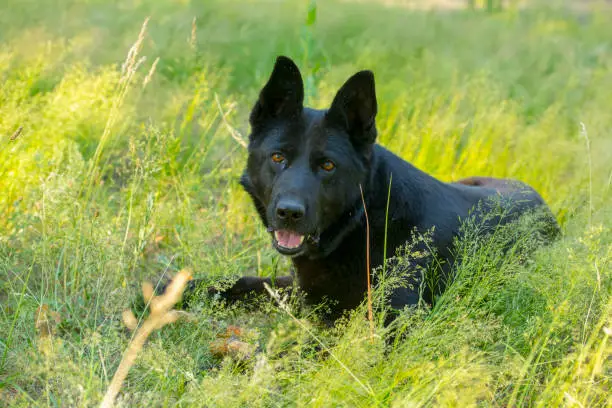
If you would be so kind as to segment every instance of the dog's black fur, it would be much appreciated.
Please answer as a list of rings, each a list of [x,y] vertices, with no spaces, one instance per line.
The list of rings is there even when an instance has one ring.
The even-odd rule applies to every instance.
[[[303,107],[303,82],[298,68],[288,57],[278,57],[270,78],[262,90],[250,116],[251,132],[249,139],[248,160],[241,183],[250,196],[263,223],[271,233],[273,244],[281,254],[291,256],[299,286],[309,302],[316,303],[326,298],[332,301],[334,318],[343,311],[354,308],[363,300],[366,289],[366,219],[361,194],[362,189],[370,227],[371,268],[375,268],[384,262],[385,223],[388,222],[386,254],[391,256],[408,241],[415,230],[422,233],[433,228],[433,246],[446,269],[453,264],[452,245],[462,221],[470,214],[480,219],[493,207],[492,201],[505,203],[506,217],[495,217],[485,222],[491,227],[513,220],[530,209],[543,208],[549,218],[553,231],[557,228],[556,221],[543,200],[535,190],[521,182],[478,177],[451,183],[438,181],[374,142],[377,135],[375,123],[377,111],[374,77],[371,71],[361,71],[352,76],[338,92],[328,110],[317,110]],[[418,279],[413,277],[412,286],[396,289],[391,298],[391,306],[395,308],[416,304],[419,300]],[[230,298],[252,291],[262,291],[267,278],[244,277],[223,294]],[[279,244],[277,231],[293,238],[292,245]],[[291,285],[292,278],[284,277],[275,283],[285,286]],[[304,240],[298,247],[294,247],[300,235]],[[430,302],[432,293],[424,294]],[[487,200],[496,196],[502,200]]]

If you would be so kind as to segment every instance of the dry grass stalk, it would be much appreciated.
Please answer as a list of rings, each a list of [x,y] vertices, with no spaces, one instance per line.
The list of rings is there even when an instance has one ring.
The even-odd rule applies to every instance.
[[[581,136],[585,138],[589,172],[589,219],[588,217],[589,223],[589,228],[592,224],[593,205],[592,188],[592,169],[591,154],[590,141],[586,127],[584,123],[580,121],[580,130]]]
[[[121,69],[121,77],[119,78],[117,92],[112,105],[111,110],[104,129],[97,146],[92,159],[89,164],[89,168],[87,174],[85,188],[85,195],[89,198],[91,193],[91,189],[96,178],[96,174],[101,156],[108,139],[111,137],[113,127],[120,114],[120,110],[129,90],[137,69],[145,59],[145,56],[138,59],[138,55],[142,48],[145,37],[147,25],[149,21],[149,16],[144,21],[136,41],[129,50]]]
[[[192,21],[191,34],[189,41],[189,44],[192,49],[195,50],[197,43],[197,21],[195,16]]]
[[[148,16],[143,23],[137,39],[128,52],[126,59],[122,67],[122,74],[133,74],[136,70],[139,64],[138,60],[136,59],[142,47],[147,26],[150,18]]]
[[[154,296],[153,286],[149,283],[143,283],[143,297],[150,307],[151,313],[141,326],[135,333],[132,340],[128,346],[118,367],[100,406],[102,408],[107,408],[112,407],[115,399],[120,390],[121,386],[141,349],[149,335],[155,330],[175,321],[182,316],[188,315],[183,311],[171,310],[174,306],[181,298],[188,281],[192,279],[190,271],[186,270],[181,270],[174,278],[162,295],[158,296]],[[131,329],[135,329],[137,325],[137,319],[129,309],[123,312],[123,320],[127,327]]]
[[[366,264],[367,286],[367,296],[368,318],[370,326],[370,342],[373,343],[374,339],[374,327],[372,297],[371,283],[371,279],[370,246],[370,235],[369,220],[367,210],[361,185],[360,186],[360,191],[366,219]]]
[[[218,96],[215,92],[215,100],[219,110],[223,122],[225,126],[234,140],[239,143],[242,147],[247,148],[248,144],[244,137],[231,125],[227,119],[227,115],[232,111],[224,112]]]
[[[153,75],[154,74],[158,63],[160,59],[158,56],[153,63],[148,73],[143,82],[143,90],[151,80]]]

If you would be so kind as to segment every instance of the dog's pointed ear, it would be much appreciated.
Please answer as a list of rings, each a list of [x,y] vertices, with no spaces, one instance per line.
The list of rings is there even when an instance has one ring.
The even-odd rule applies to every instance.
[[[348,79],[338,92],[335,97],[330,108],[327,113],[327,122],[333,126],[339,126],[349,134],[353,143],[360,145],[374,143],[377,133],[375,123],[375,119],[377,112],[377,106],[374,76],[372,72],[367,70],[358,72]]]
[[[250,121],[251,125],[256,125],[265,119],[283,117],[289,117],[300,112],[303,106],[304,92],[304,88],[302,78],[299,70],[295,63],[289,58],[284,56],[278,56],[270,77],[268,81],[260,92],[259,98],[252,110],[250,117]]]

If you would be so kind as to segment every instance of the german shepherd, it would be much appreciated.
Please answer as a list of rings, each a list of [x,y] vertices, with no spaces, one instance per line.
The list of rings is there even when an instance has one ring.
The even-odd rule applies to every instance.
[[[475,177],[452,183],[440,182],[376,143],[377,131],[375,121],[377,110],[374,75],[371,71],[360,71],[350,77],[337,93],[329,109],[320,110],[303,107],[304,91],[300,70],[290,58],[279,56],[269,79],[261,91],[249,117],[251,129],[246,167],[240,181],[252,200],[261,220],[270,233],[273,246],[279,253],[291,257],[300,290],[304,292],[307,302],[315,304],[327,298],[332,308],[331,319],[339,316],[343,311],[353,309],[363,301],[366,291],[366,212],[369,220],[371,268],[383,265],[385,253],[391,257],[417,233],[432,231],[431,243],[446,274],[454,263],[452,252],[453,240],[460,235],[461,223],[471,215],[491,228],[513,221],[528,211],[542,209],[551,227],[546,235],[555,235],[559,226],[543,199],[534,189],[522,182],[482,177]],[[394,289],[389,305],[397,309],[419,303],[419,287],[423,278],[411,277],[405,287]],[[270,278],[243,277],[221,295],[229,299],[238,298],[249,292],[264,292],[263,283],[273,284]],[[292,285],[293,276],[276,278],[274,285],[282,287]],[[440,283],[435,290],[420,294],[429,301],[445,287]],[[500,202],[505,212],[504,216],[486,217]]]

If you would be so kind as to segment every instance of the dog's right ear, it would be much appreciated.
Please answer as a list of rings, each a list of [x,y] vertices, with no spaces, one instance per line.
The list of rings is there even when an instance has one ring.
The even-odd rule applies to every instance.
[[[303,106],[304,90],[302,78],[299,70],[295,63],[289,58],[284,56],[278,56],[274,68],[268,81],[261,91],[258,100],[253,108],[249,118],[251,126],[255,126],[264,120],[272,118],[286,117],[290,117],[300,112]]]

